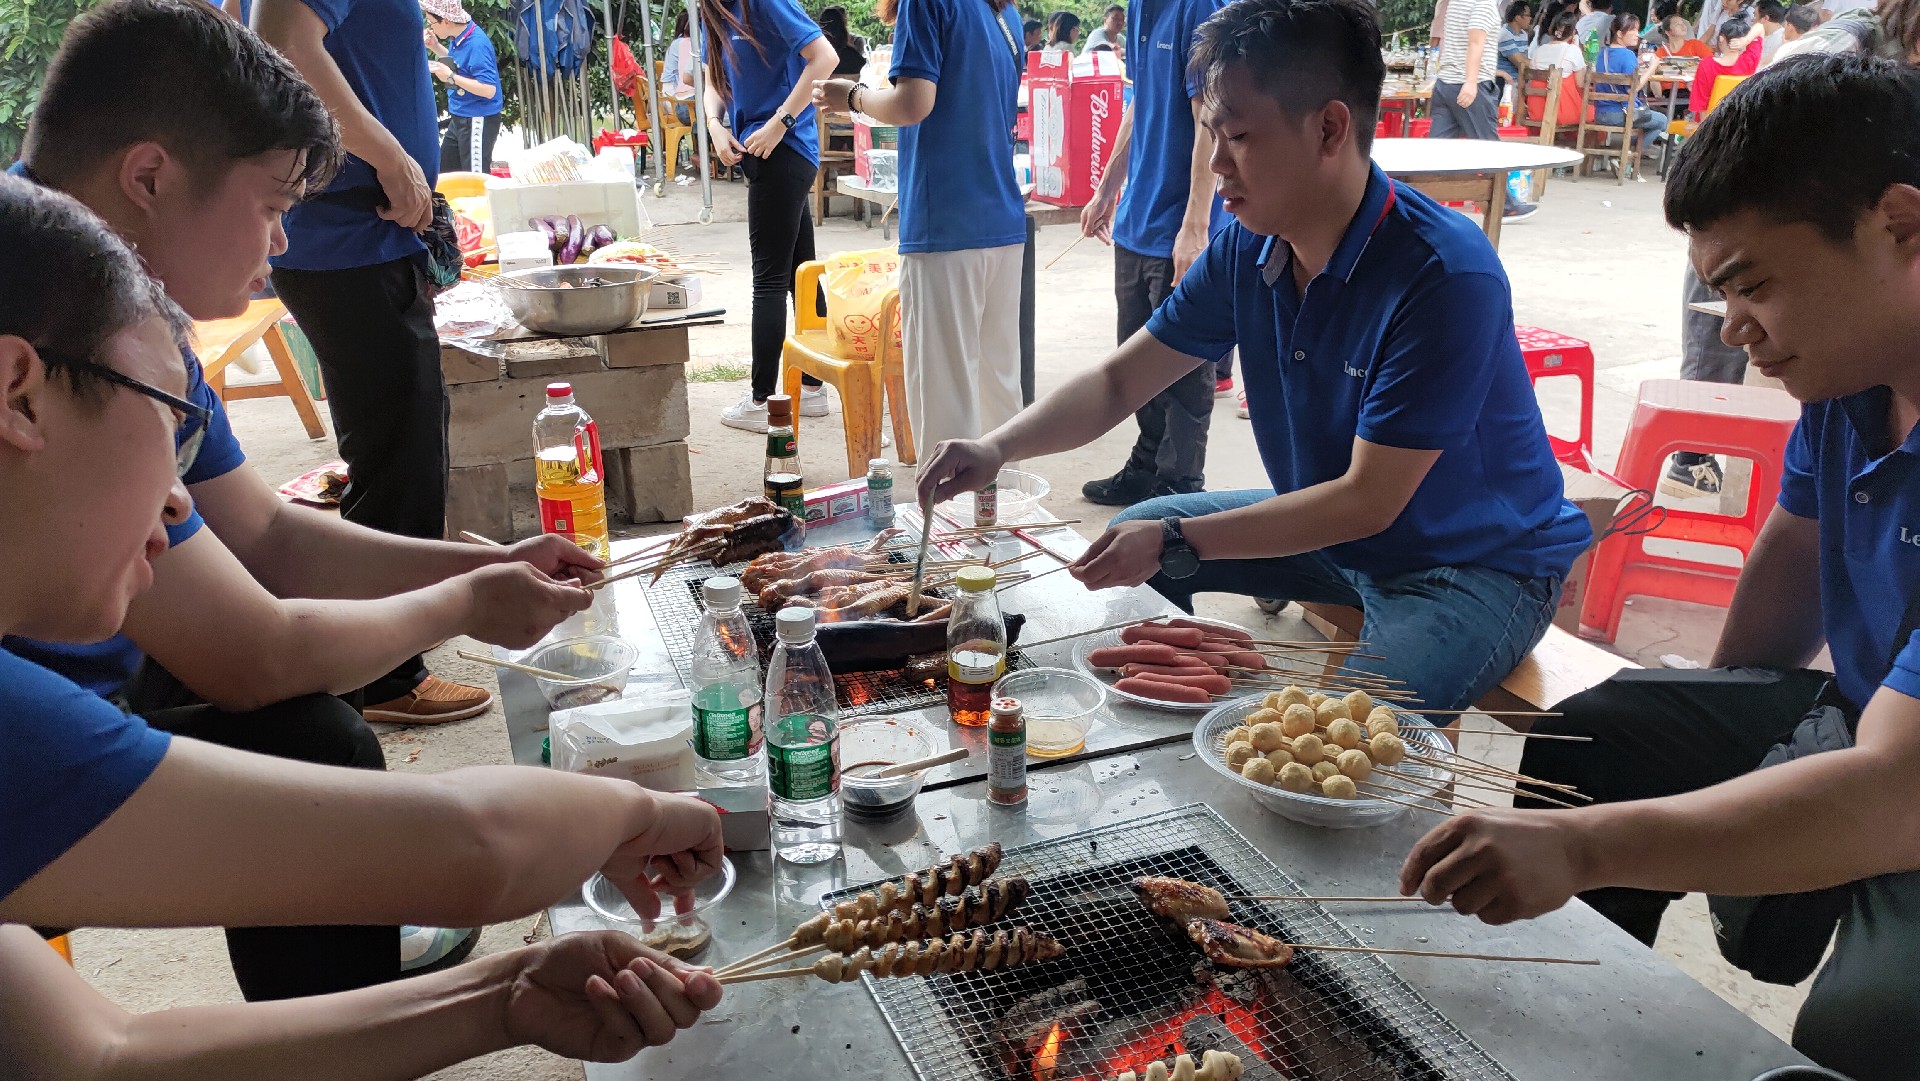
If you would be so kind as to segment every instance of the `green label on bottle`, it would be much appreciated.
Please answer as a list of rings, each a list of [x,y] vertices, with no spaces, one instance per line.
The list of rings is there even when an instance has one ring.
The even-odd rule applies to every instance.
[[[805,498],[804,490],[795,489],[789,492],[782,493],[779,501],[780,505],[796,518],[804,521],[806,517]]]
[[[830,796],[836,791],[832,746],[827,744],[799,746],[769,746],[768,763],[769,788],[776,798],[797,802],[812,801]]]
[[[1024,748],[1026,744],[1026,733],[1023,725],[1020,729],[1009,731],[1002,731],[998,729],[989,729],[989,743],[992,748]]]
[[[769,430],[767,438],[767,458],[790,458],[797,454],[797,436],[790,430]]]
[[[753,735],[749,708],[707,709],[695,705],[694,712],[696,723],[694,733],[694,748],[698,756],[709,761],[729,761],[747,758],[752,753]]]

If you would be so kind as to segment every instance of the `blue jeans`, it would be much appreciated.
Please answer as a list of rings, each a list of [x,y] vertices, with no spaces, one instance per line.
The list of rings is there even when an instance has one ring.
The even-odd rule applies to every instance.
[[[1365,617],[1359,639],[1370,644],[1365,652],[1385,659],[1354,658],[1347,667],[1404,681],[1432,709],[1466,709],[1504,678],[1543,637],[1557,607],[1562,577],[1525,578],[1478,566],[1445,566],[1381,577],[1340,567],[1321,551],[1286,557],[1203,561],[1194,576],[1176,580],[1157,573],[1147,584],[1189,613],[1194,595],[1204,592],[1232,593],[1273,600],[1336,604],[1362,608]],[[1113,522],[1199,516],[1237,509],[1275,496],[1271,489],[1168,495],[1136,504],[1117,516]]]

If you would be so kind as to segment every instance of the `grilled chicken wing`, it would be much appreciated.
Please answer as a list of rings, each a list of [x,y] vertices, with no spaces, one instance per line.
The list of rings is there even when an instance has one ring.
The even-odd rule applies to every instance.
[[[1276,968],[1286,966],[1292,960],[1294,952],[1292,947],[1264,933],[1242,926],[1215,919],[1199,918],[1187,922],[1187,935],[1214,964],[1238,968]]]
[[[1135,878],[1131,884],[1133,890],[1156,916],[1181,922],[1202,918],[1224,920],[1230,917],[1228,905],[1220,891],[1189,881],[1170,877],[1145,876]]]

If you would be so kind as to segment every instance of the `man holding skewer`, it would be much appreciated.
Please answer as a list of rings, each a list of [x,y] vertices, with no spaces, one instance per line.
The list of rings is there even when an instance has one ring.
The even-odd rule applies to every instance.
[[[1562,704],[1563,718],[1541,723],[1545,732],[1592,735],[1591,745],[1529,742],[1521,771],[1578,788],[1601,802],[1581,810],[1474,811],[1438,827],[1416,846],[1402,872],[1401,889],[1496,924],[1541,915],[1577,897],[1650,944],[1669,900],[1693,890],[1716,895],[1716,931],[1729,958],[1765,979],[1797,983],[1818,964],[1837,923],[1838,936],[1795,1025],[1795,1047],[1860,1081],[1913,1078],[1914,1051],[1900,1038],[1920,1010],[1920,685],[1920,485],[1920,173],[1920,70],[1877,59],[1799,56],[1744,83],[1690,138],[1665,191],[1668,222],[1688,232],[1694,269],[1729,304],[1722,336],[1806,405],[1788,448],[1778,501],[1746,561],[1710,671],[1626,672]],[[1825,644],[1833,673],[1808,670]]]
[[[1424,705],[1439,709],[1469,705],[1513,668],[1549,626],[1565,572],[1591,536],[1583,515],[1566,501],[1514,335],[1508,283],[1492,247],[1473,224],[1371,166],[1369,151],[1383,75],[1376,10],[1363,0],[1237,0],[1200,26],[1195,56],[1219,189],[1237,222],[1222,229],[1147,325],[1106,360],[981,440],[942,443],[919,474],[921,499],[941,499],[991,482],[1003,462],[1065,451],[1097,438],[1166,386],[1238,345],[1256,439],[1273,489],[1174,495],[1142,502],[1119,516],[1072,569],[1090,589],[1147,583],[1185,609],[1204,591],[1361,606],[1372,659],[1355,658],[1351,668],[1406,681]]]

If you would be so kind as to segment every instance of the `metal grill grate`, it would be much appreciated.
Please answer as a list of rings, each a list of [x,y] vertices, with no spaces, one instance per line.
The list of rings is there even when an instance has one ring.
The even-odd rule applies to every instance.
[[[1181,877],[1234,894],[1304,894],[1302,889],[1208,807],[1194,805],[1006,852],[997,876],[1026,876],[1033,893],[1012,923],[1053,934],[1068,947],[1065,958],[1001,972],[880,980],[863,978],[922,1081],[1035,1081],[1031,1043],[1020,1036],[1017,1020],[1071,1018],[1062,1025],[1051,1081],[1103,1080],[1184,1048],[1199,1058],[1202,1047],[1180,1039],[1183,1023],[1210,1014],[1241,1044],[1272,1070],[1246,1076],[1320,1081],[1511,1080],[1511,1076],[1375,956],[1301,950],[1287,968],[1265,971],[1216,969],[1188,942],[1146,910],[1127,887],[1133,877],[1145,874]],[[1290,941],[1365,946],[1317,903],[1269,904],[1233,902],[1234,921]],[[859,885],[826,896],[823,908],[872,887]]]
[[[669,568],[659,581],[643,587],[671,660],[684,680],[690,673],[692,651],[705,606],[700,585],[715,574],[738,574],[747,565],[743,562],[720,568],[704,560],[689,560]],[[946,701],[944,688],[909,678],[900,669],[835,675],[837,695],[843,718],[890,714],[941,705]],[[759,606],[751,593],[743,592],[742,607],[763,659],[771,655],[775,634],[774,616]],[[1007,660],[1008,672],[1032,667],[1023,650],[1010,649]],[[951,590],[936,590],[929,594],[950,598]],[[896,553],[894,562],[905,562]]]

